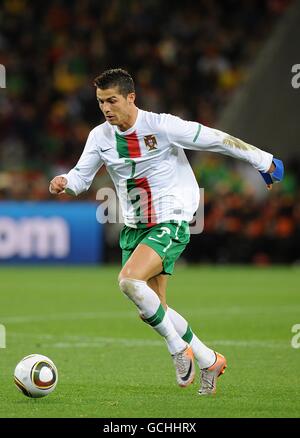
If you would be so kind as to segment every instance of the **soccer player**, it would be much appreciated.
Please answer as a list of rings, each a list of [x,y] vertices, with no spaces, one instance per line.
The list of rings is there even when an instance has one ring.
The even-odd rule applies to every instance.
[[[167,305],[166,296],[167,274],[172,274],[175,262],[190,240],[189,223],[198,207],[199,199],[199,187],[183,149],[217,152],[249,162],[256,169],[262,173],[268,187],[283,178],[283,163],[268,153],[227,134],[192,121],[185,121],[173,115],[153,113],[139,109],[135,104],[135,90],[133,80],[129,73],[121,69],[112,69],[106,71],[95,79],[96,95],[100,108],[106,120],[90,132],[83,152],[77,164],[68,174],[57,176],[50,182],[50,193],[57,194],[65,192],[77,195],[89,188],[97,171],[104,164],[113,181],[121,204],[125,224],[120,234],[120,244],[122,251],[122,267],[119,277],[120,290],[137,306],[140,317],[164,338],[174,362],[178,384],[183,387],[192,383],[195,376],[194,357],[201,368],[200,395],[215,394],[217,377],[224,373],[227,359],[200,341],[183,316]]]

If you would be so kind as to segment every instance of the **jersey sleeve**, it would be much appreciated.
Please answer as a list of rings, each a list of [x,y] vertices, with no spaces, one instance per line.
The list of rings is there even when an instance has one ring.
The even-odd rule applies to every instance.
[[[170,143],[178,147],[194,150],[216,152],[248,162],[256,169],[263,172],[267,172],[272,164],[273,155],[226,133],[219,130],[207,127],[196,122],[183,120],[178,117],[169,114],[165,116],[163,125]]]
[[[81,156],[78,162],[74,168],[70,170],[68,174],[62,175],[68,180],[65,190],[68,193],[76,195],[88,190],[96,174],[103,164],[103,160],[101,158],[99,150],[96,143],[95,135],[93,131],[91,131],[87,139],[85,147]]]

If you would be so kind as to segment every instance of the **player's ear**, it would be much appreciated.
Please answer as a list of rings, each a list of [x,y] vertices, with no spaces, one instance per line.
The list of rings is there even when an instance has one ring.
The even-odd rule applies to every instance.
[[[134,103],[135,101],[136,95],[133,91],[131,94],[130,92],[127,96],[127,101],[130,103]]]

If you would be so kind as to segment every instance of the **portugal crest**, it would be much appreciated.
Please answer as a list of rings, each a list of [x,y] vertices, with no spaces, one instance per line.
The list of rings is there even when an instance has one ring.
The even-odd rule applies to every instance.
[[[144,140],[145,144],[148,149],[148,151],[151,151],[157,149],[157,142],[156,137],[152,134],[150,135],[148,135],[144,136]]]

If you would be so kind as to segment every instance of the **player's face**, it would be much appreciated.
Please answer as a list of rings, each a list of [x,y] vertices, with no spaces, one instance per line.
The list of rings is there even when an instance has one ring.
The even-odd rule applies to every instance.
[[[126,122],[130,116],[132,107],[134,103],[135,97],[135,93],[130,93],[125,97],[120,93],[118,87],[111,88],[105,89],[96,88],[96,94],[100,109],[104,115],[105,119],[112,125],[122,126]]]

